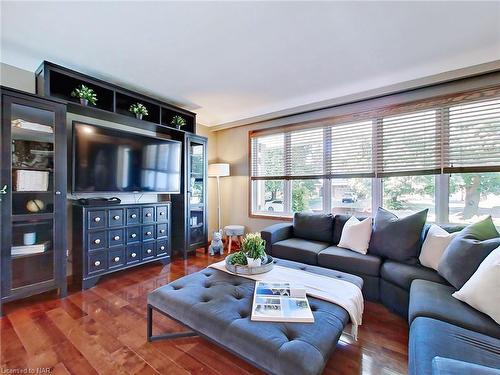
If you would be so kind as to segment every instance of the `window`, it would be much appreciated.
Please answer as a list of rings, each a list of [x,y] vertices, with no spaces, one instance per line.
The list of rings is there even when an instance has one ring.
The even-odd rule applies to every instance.
[[[344,214],[366,216],[371,215],[372,211],[372,179],[368,178],[351,178],[347,179],[331,179],[331,194],[332,214]]]
[[[276,180],[260,180],[258,181],[254,181],[252,186],[253,196],[253,211],[273,215],[277,214],[282,216],[285,210],[284,181]]]
[[[313,212],[323,212],[323,181],[315,179],[308,179],[306,180],[292,180],[292,199],[291,206],[292,212],[300,212],[304,211]]]
[[[394,213],[399,217],[403,217],[425,209],[429,209],[428,213],[427,220],[432,222],[436,222],[435,200],[435,176],[429,175],[423,175],[419,176],[400,176],[383,178],[383,207]]]
[[[251,213],[279,216],[290,216],[299,211],[370,215],[379,205],[403,217],[424,209],[429,209],[428,220],[434,222],[468,223],[490,214],[500,227],[500,114],[500,86],[482,90],[425,99],[414,102],[377,108],[362,104],[363,112],[348,114],[342,108],[338,117],[320,120],[316,123],[295,124],[287,128],[263,130],[250,133],[251,149]]]
[[[473,173],[451,174],[449,180],[449,221],[452,223],[469,223],[474,222],[481,218],[491,215],[496,226],[500,228],[500,171],[493,173]]]

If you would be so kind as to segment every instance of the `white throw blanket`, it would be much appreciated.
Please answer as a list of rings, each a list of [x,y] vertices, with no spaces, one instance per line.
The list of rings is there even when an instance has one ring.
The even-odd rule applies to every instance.
[[[273,281],[287,282],[299,284],[305,288],[307,295],[336,304],[344,308],[349,314],[352,325],[351,335],[357,340],[357,336],[358,326],[362,324],[362,316],[364,308],[364,301],[360,288],[354,284],[346,281],[301,270],[275,265],[272,270],[266,273],[254,275],[245,275],[235,274],[227,270],[225,266],[225,261],[220,261],[209,266],[209,267],[235,275],[255,280],[272,282]]]

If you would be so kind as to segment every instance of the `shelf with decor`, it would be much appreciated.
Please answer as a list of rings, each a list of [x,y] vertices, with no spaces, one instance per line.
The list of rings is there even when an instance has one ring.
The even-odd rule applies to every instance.
[[[99,79],[77,72],[44,60],[36,72],[36,90],[37,94],[47,97],[60,99],[67,102],[67,111],[104,120],[117,122],[143,129],[159,132],[169,132],[192,133],[196,133],[196,114],[192,112],[176,106]],[[90,103],[83,105],[78,97],[73,96],[72,92],[82,84],[93,91],[97,99],[95,104]],[[141,120],[135,114],[130,111],[130,106],[138,103],[147,107],[148,115],[143,115]],[[173,121],[175,118],[180,118],[186,123],[178,129]]]

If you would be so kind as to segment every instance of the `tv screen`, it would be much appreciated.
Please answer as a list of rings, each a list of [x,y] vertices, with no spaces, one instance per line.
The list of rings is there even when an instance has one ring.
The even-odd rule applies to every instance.
[[[181,169],[181,142],[158,138],[86,124],[73,122],[73,192],[79,193],[106,192],[110,193],[129,192],[180,193]]]

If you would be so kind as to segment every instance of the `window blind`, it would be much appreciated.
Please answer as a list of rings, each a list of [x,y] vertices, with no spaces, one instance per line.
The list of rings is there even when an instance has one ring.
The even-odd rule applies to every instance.
[[[370,177],[467,172],[489,172],[500,171],[500,86],[443,97],[430,98],[423,101],[406,103],[399,106],[384,107],[368,112],[356,113],[349,116],[344,114],[338,118],[324,119],[316,123],[297,124],[283,128],[251,132],[251,179],[277,180],[288,179]]]
[[[328,159],[327,164],[328,175],[332,177],[373,177],[374,173],[373,160],[372,155],[373,151],[372,146],[372,129],[373,125],[372,121],[365,121],[343,124],[339,124],[335,125],[330,128],[330,141],[331,152]]]
[[[442,162],[441,141],[442,137],[439,110],[429,110],[383,118],[377,126],[377,142],[376,147],[378,151],[377,168],[377,175],[381,177],[402,174],[407,175],[431,173],[440,173]]]
[[[450,107],[448,117],[447,140],[444,144],[445,160],[444,171],[450,173],[455,172],[500,171],[500,99],[489,100],[472,102]]]

